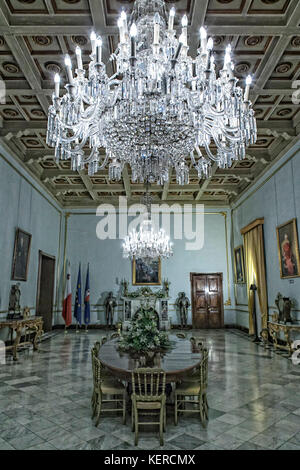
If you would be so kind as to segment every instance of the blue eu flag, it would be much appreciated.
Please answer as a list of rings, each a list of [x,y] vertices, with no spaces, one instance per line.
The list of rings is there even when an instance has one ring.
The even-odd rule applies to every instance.
[[[90,323],[90,291],[89,272],[89,264],[88,266],[86,278],[85,294],[84,299],[85,308],[84,311],[84,321],[85,325],[89,325]]]
[[[74,312],[74,316],[76,319],[77,323],[81,326],[82,322],[82,317],[81,319],[82,313],[81,305],[82,303],[81,284],[81,265],[79,265],[78,277],[77,282],[76,296],[75,303]]]

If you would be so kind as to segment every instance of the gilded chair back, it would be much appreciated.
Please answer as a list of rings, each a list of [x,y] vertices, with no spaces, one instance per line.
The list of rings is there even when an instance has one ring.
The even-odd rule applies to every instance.
[[[114,333],[112,333],[110,337],[110,339],[120,338],[118,337],[120,337],[120,333],[116,332]]]
[[[204,346],[203,340],[201,338],[193,337],[194,336],[190,337],[191,347],[192,345],[192,350],[193,352],[197,352],[202,351],[202,350]]]
[[[101,342],[101,346],[107,342],[107,338],[105,335],[103,338],[102,336]]]
[[[202,391],[205,391],[207,389],[208,379],[208,350],[205,348],[204,347],[202,351],[203,357],[199,366],[199,374],[200,384]]]
[[[185,339],[186,337],[187,336],[183,333],[176,333],[176,336],[181,339]]]
[[[166,373],[162,369],[146,368],[137,368],[132,373],[132,382],[133,398],[138,401],[161,401],[165,395],[166,377]]]
[[[91,350],[92,368],[93,378],[94,386],[95,384],[95,358],[98,358],[100,347],[100,342],[96,341],[94,345]]]

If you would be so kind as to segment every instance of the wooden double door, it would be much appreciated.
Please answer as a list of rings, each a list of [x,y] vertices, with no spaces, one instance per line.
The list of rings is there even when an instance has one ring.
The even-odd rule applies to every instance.
[[[191,273],[191,274],[192,312],[193,328],[199,329],[222,328],[224,324],[223,297],[223,290],[222,286],[223,282],[223,277],[222,273],[210,274],[203,274]]]

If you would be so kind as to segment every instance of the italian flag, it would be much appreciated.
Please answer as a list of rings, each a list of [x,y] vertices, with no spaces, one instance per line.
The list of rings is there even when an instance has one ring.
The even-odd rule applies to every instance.
[[[67,268],[67,274],[66,278],[65,291],[63,303],[63,308],[62,315],[64,319],[66,327],[70,326],[72,322],[72,301],[71,284],[71,280],[70,263],[68,263]]]

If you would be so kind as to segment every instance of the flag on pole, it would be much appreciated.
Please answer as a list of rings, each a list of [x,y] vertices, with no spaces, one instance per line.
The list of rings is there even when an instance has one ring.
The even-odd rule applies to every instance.
[[[89,264],[88,266],[86,278],[85,292],[84,301],[85,306],[84,311],[84,321],[85,325],[89,325],[90,321],[90,291],[89,272]]]
[[[81,265],[79,265],[79,268],[77,282],[76,295],[74,311],[74,316],[78,324],[81,326],[82,320],[82,310],[81,306],[82,302],[81,285]]]
[[[71,281],[71,277],[70,262],[68,262],[67,267],[67,271],[65,289],[63,304],[63,308],[62,315],[64,319],[66,327],[70,326],[72,322],[72,302]]]

